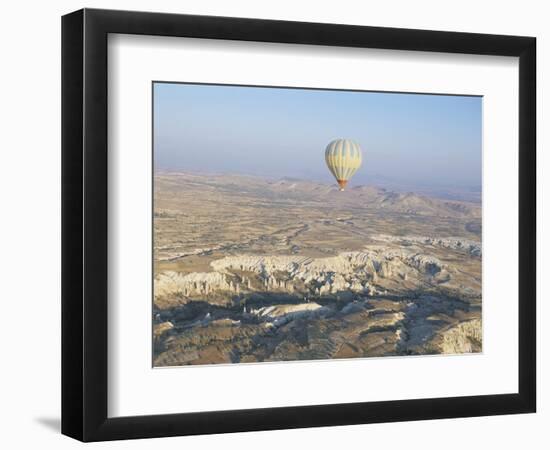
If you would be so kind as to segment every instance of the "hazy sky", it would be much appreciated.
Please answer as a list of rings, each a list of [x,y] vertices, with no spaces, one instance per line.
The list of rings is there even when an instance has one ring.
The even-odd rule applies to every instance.
[[[364,164],[353,177],[352,184],[376,184],[385,181],[414,186],[439,186],[451,188],[479,188],[481,184],[481,120],[482,98],[475,97],[269,88],[182,84],[154,83],[154,156],[156,169],[210,172],[245,173],[275,178],[292,177],[328,181],[333,180],[324,162],[324,151],[330,141],[337,138],[353,139],[361,145]]]

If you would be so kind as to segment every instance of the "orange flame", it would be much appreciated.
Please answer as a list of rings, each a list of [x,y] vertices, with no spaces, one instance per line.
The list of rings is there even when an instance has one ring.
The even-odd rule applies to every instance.
[[[348,181],[346,180],[337,180],[338,183],[340,187],[340,191],[344,191]]]

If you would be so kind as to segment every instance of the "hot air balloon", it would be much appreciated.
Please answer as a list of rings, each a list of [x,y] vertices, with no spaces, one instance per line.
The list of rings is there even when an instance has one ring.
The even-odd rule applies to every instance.
[[[346,139],[336,139],[329,143],[325,151],[325,158],[327,166],[336,179],[340,187],[340,190],[343,191],[346,185],[349,180],[361,165],[362,161],[362,156],[360,147],[356,142]]]

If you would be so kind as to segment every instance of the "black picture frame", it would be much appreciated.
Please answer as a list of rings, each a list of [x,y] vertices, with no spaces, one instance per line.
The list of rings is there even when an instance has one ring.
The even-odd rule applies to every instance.
[[[235,18],[84,9],[62,17],[62,433],[83,441],[91,441],[341,425],[536,412],[536,40],[532,37],[478,34]],[[289,407],[109,418],[107,414],[108,385],[107,374],[107,274],[108,260],[107,193],[107,37],[110,33],[201,38],[350,47],[511,56],[519,57],[519,293],[519,384],[517,393],[460,397]]]

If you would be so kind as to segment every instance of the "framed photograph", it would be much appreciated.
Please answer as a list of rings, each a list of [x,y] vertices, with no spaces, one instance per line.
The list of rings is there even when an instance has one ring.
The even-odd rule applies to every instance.
[[[83,441],[92,441],[536,412],[536,168],[536,38],[342,25],[84,9],[62,17],[62,257],[62,433]]]

